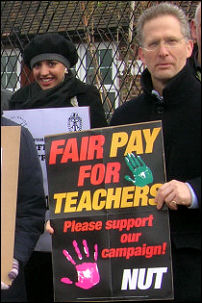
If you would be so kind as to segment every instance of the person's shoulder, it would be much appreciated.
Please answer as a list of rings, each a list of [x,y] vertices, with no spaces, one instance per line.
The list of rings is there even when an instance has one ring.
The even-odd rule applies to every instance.
[[[13,92],[11,92],[11,91],[7,89],[1,88],[1,98],[4,98],[6,100],[10,99],[13,94]]]
[[[29,130],[27,128],[12,120],[3,116],[1,118],[1,126],[19,126],[21,127],[21,131],[26,134],[27,132],[28,134]]]
[[[34,88],[35,83],[35,82],[22,87],[15,92],[10,99],[10,103],[14,102],[24,99],[28,94],[28,93],[32,87]]]
[[[78,101],[80,106],[84,105],[88,105],[87,104],[92,106],[95,105],[97,106],[97,104],[101,103],[101,96],[99,91],[95,85],[85,83],[78,79],[76,79],[76,94],[78,98]]]
[[[18,89],[12,96],[13,98],[20,95],[24,92],[28,90],[29,90],[29,89],[32,84],[30,84],[25,86],[24,86]]]
[[[21,126],[19,124],[3,116],[1,118],[1,126]]]
[[[143,104],[144,98],[143,94],[139,96],[131,99],[129,101],[125,101],[122,105],[115,109],[110,122],[110,125],[126,124],[133,121],[137,115],[137,114],[142,107],[145,107],[141,105]]]
[[[19,124],[14,121],[3,116],[1,118],[1,126],[20,126],[21,128],[21,133],[26,136],[31,137],[29,136],[33,137],[32,136],[29,130],[25,127]]]
[[[98,92],[98,90],[96,86],[92,84],[86,83],[77,78],[75,78],[75,82],[78,87],[84,92],[89,92],[87,93],[94,92]]]
[[[2,110],[7,110],[9,107],[9,101],[11,98],[13,94],[12,92],[6,89],[1,88],[1,106]]]
[[[114,111],[116,111],[129,110],[130,112],[131,108],[133,108],[139,106],[139,104],[143,102],[144,100],[144,95],[142,94],[138,96],[133,98],[128,101],[126,101],[119,107]]]

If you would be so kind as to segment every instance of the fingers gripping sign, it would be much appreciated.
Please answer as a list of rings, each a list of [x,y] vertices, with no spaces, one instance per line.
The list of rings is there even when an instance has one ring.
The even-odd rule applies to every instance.
[[[164,203],[172,210],[178,210],[178,206],[180,205],[185,207],[189,207],[192,203],[192,197],[191,192],[189,187],[186,183],[179,181],[175,180],[171,180],[171,181],[164,183],[159,189],[156,196],[155,201],[157,204],[157,209],[161,209],[163,207]]]
[[[75,284],[77,287],[85,289],[89,289],[93,287],[97,284],[99,283],[100,279],[99,273],[96,261],[97,261],[98,253],[98,247],[96,243],[94,246],[94,255],[93,257],[95,262],[85,262],[77,264],[67,250],[63,250],[63,254],[69,262],[70,262],[74,265],[77,272],[78,280]],[[76,241],[74,239],[73,244],[74,248],[79,260],[82,261],[83,259],[81,252]],[[83,249],[86,256],[88,258],[90,257],[88,245],[86,240],[82,240],[83,245]],[[63,277],[60,281],[66,284],[73,284],[73,283],[69,278],[65,277]]]
[[[153,177],[152,173],[150,169],[144,162],[141,158],[140,156],[135,157],[132,152],[131,154],[127,154],[126,158],[125,156],[125,161],[127,165],[132,173],[133,177],[133,179],[129,176],[127,175],[124,177],[125,179],[126,180],[133,183],[133,184],[137,186],[142,187],[153,182]]]

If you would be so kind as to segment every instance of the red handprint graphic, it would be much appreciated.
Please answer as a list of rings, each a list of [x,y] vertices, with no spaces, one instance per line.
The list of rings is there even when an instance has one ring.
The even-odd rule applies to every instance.
[[[89,289],[93,287],[97,284],[99,283],[100,279],[99,273],[96,261],[97,261],[98,253],[98,247],[96,243],[94,246],[94,261],[96,262],[85,262],[80,264],[76,264],[76,263],[68,252],[67,250],[63,250],[63,253],[67,260],[72,263],[75,267],[76,271],[77,269],[78,281],[74,284],[78,287],[85,289]],[[79,259],[80,260],[84,259],[83,258],[77,243],[74,239],[73,244],[73,245]],[[89,258],[90,257],[87,242],[88,241],[84,240],[82,241],[85,255]],[[73,282],[67,277],[63,277],[61,280],[62,283],[69,284],[73,284]]]

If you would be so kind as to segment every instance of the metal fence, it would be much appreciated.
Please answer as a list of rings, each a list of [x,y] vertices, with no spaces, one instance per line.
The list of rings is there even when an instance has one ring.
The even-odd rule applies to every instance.
[[[138,58],[135,28],[137,19],[141,12],[150,6],[158,4],[159,1],[1,1],[1,87],[8,89],[14,92],[21,87],[30,83],[33,79],[30,70],[22,63],[22,53],[25,46],[36,34],[47,32],[58,32],[74,42],[77,48],[79,56],[79,60],[74,69],[76,76],[81,80],[88,83],[94,83],[100,91],[108,120],[115,108],[124,102],[140,94],[141,90],[140,85],[140,75],[144,67]],[[194,12],[197,5],[198,1],[168,1],[183,8],[189,19],[193,18]]]

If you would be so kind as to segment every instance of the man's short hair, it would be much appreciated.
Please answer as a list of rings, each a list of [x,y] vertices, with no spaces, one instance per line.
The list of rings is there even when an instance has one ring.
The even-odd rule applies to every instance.
[[[196,8],[195,13],[194,20],[196,25],[198,25],[198,17],[199,11],[201,8],[201,3],[200,1]]]
[[[153,5],[153,6],[146,9],[141,15],[138,20],[136,28],[136,32],[137,36],[136,37],[138,42],[141,47],[143,43],[143,28],[146,22],[147,22],[158,17],[163,16],[170,15],[175,17],[179,22],[181,27],[181,31],[184,37],[188,39],[191,39],[190,28],[187,17],[182,9],[175,5],[165,2],[166,3],[161,3],[157,5]]]

